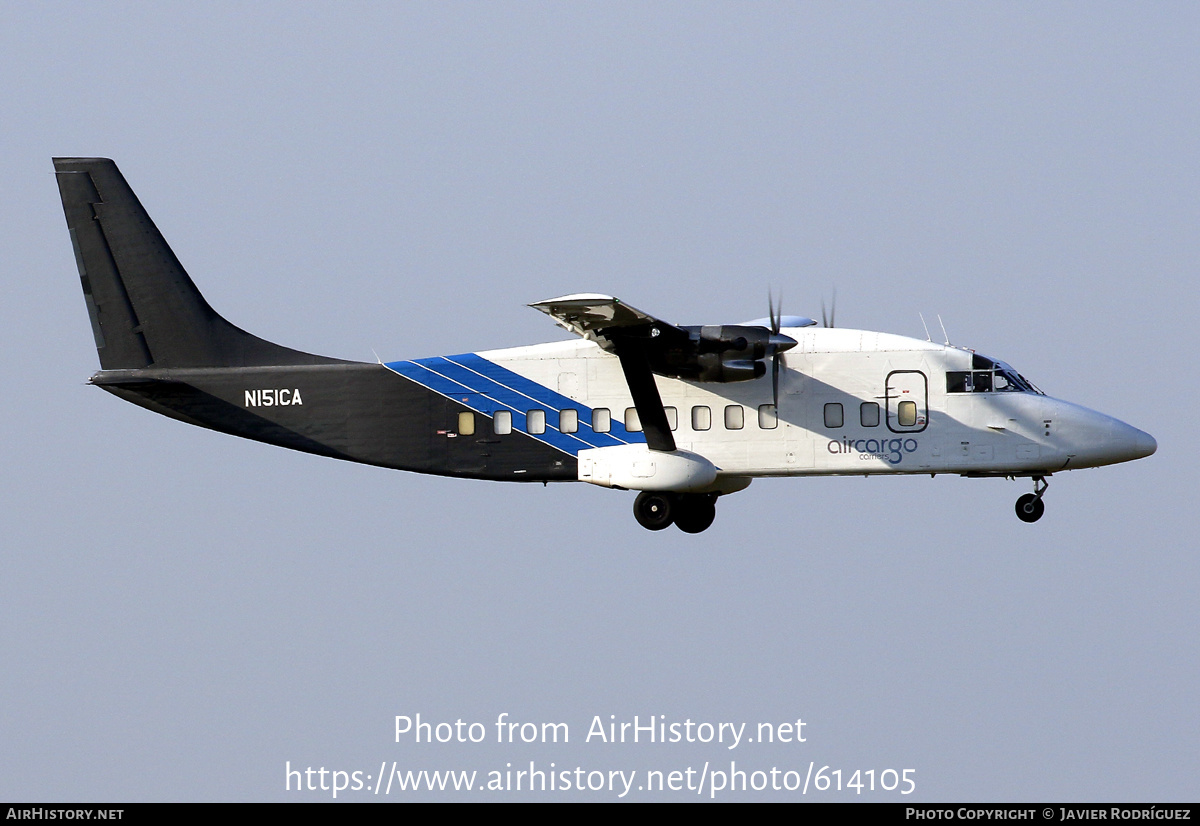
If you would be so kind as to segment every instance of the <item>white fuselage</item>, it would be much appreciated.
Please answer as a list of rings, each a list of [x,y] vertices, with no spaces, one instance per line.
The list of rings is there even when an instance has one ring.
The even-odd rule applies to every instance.
[[[783,330],[799,343],[784,356],[777,417],[773,408],[771,376],[738,383],[698,383],[657,376],[656,381],[679,451],[706,458],[722,476],[739,477],[830,474],[953,473],[972,475],[1036,475],[1131,460],[1154,452],[1154,441],[1148,434],[1103,414],[1029,390],[949,392],[947,373],[972,370],[974,354],[969,350],[879,332],[809,327]],[[483,357],[573,401],[581,427],[610,433],[622,441],[641,442],[633,403],[618,359],[589,341],[579,340],[478,353]]]

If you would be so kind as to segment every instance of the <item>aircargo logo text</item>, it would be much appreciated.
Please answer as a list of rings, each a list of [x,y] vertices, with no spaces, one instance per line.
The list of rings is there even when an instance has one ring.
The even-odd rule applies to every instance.
[[[861,459],[879,459],[894,465],[900,463],[905,455],[915,452],[919,446],[918,440],[911,438],[902,439],[898,438],[890,439],[854,439],[844,438],[840,440],[831,440],[828,444],[828,450],[831,454],[858,453]]]

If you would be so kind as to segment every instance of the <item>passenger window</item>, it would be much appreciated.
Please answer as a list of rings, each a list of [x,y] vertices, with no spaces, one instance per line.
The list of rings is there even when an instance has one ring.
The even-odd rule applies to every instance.
[[[678,412],[676,407],[665,407],[664,409],[670,430],[674,431],[678,429]]]
[[[495,435],[506,435],[511,433],[512,425],[512,415],[510,411],[505,410],[503,411],[495,411],[493,415],[493,427]]]
[[[539,435],[545,433],[545,411],[541,409],[529,410],[526,415],[527,432],[534,435]]]
[[[592,418],[592,429],[598,433],[605,433],[610,431],[611,427],[611,417],[609,409],[605,408],[594,408]]]
[[[908,400],[897,403],[897,416],[898,424],[903,427],[911,427],[916,425],[917,419],[917,405],[915,401]]]
[[[758,420],[760,429],[775,429],[778,423],[777,412],[774,404],[765,404],[758,407]]]
[[[696,431],[707,431],[711,426],[711,412],[709,407],[705,406],[696,406],[692,408],[692,429]]]
[[[470,436],[475,434],[475,414],[470,411],[458,413],[458,434],[465,436]]]
[[[744,424],[744,411],[742,405],[730,405],[725,407],[724,416],[725,428],[729,430],[739,430],[743,428]]]
[[[860,405],[860,422],[863,427],[877,427],[880,423],[880,408],[879,404],[872,402],[865,402]]]
[[[640,432],[642,428],[636,408],[630,408],[625,409],[624,420],[624,425],[626,430],[630,432]]]
[[[578,411],[575,409],[565,409],[559,411],[559,430],[563,433],[575,433],[578,429]]]
[[[828,403],[824,405],[824,423],[827,428],[838,428],[842,427],[844,422],[843,415],[843,406],[839,403]]]

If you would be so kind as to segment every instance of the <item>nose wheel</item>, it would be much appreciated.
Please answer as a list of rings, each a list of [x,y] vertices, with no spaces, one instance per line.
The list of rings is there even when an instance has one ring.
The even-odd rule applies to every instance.
[[[645,528],[656,531],[665,529],[673,523],[685,533],[699,533],[710,527],[715,518],[715,508],[716,494],[675,494],[651,491],[644,491],[637,496],[634,505],[635,520]]]
[[[1017,501],[1015,506],[1016,514],[1023,522],[1030,523],[1038,521],[1043,515],[1045,508],[1042,498],[1049,485],[1043,476],[1034,477],[1035,487],[1034,493],[1022,495]]]

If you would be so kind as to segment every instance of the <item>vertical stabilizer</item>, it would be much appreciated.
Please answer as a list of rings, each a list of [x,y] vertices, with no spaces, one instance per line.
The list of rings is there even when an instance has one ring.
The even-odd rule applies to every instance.
[[[53,162],[102,369],[263,366],[337,363],[341,360],[308,354],[265,341],[229,323],[209,306],[171,250],[112,160],[97,158],[56,158]]]

